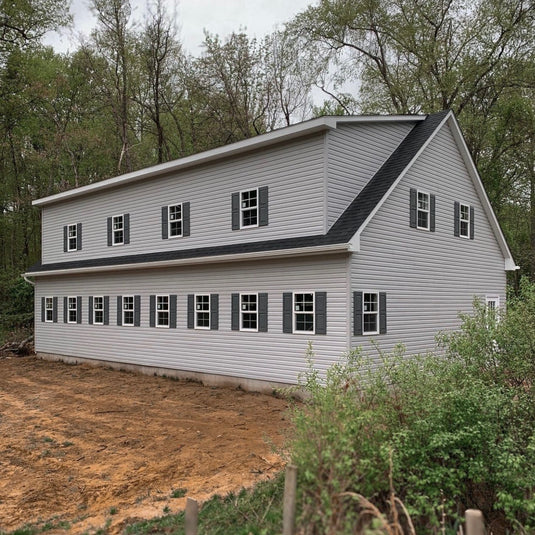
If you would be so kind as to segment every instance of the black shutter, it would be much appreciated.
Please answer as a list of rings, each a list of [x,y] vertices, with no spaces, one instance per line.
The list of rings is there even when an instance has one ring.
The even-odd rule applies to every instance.
[[[41,300],[41,322],[44,322],[45,320],[45,297],[42,297]]]
[[[104,315],[104,322],[103,320],[104,325],[109,325],[109,296],[104,296],[104,312],[103,317]]]
[[[88,303],[88,324],[92,325],[93,323],[93,296],[89,296]]]
[[[118,326],[122,326],[122,296],[117,296],[117,324]]]
[[[77,225],[77,250],[82,250],[82,225],[83,224],[79,223]]]
[[[416,228],[417,226],[417,190],[411,187],[410,192],[410,227],[412,228]]]
[[[430,197],[430,230],[431,232],[435,232],[435,205],[436,207],[435,195],[431,194]]]
[[[293,300],[291,292],[284,292],[283,295],[283,333],[293,333],[293,324],[292,317],[293,319],[292,308],[292,302]]]
[[[150,322],[149,320],[150,327],[155,327],[156,325],[156,296],[154,295],[150,295]]]
[[[139,295],[135,295],[134,298],[134,326],[140,326],[140,318],[141,298]]]
[[[239,306],[240,308],[239,297],[239,293],[231,293],[231,330],[235,331],[239,330],[240,317],[240,313]]]
[[[183,237],[190,236],[190,203],[185,201],[182,205],[182,233]]]
[[[259,226],[268,226],[268,187],[264,186],[259,188]]]
[[[327,321],[326,317],[327,309],[327,296],[326,292],[322,291],[323,292],[315,292],[315,334],[325,335],[327,330]]]
[[[161,209],[161,214],[162,234],[162,239],[168,239],[168,206],[163,206]]]
[[[239,200],[240,194],[238,193],[232,193],[232,230],[238,230],[240,227],[240,198]]]
[[[66,323],[67,323],[68,315],[68,301],[67,297],[64,297],[63,302],[64,302],[63,307],[63,322]]]
[[[268,332],[268,293],[258,293],[258,332]]]
[[[456,201],[454,203],[454,236],[459,238],[460,234],[460,203]]]
[[[474,239],[475,231],[475,219],[474,217],[475,215],[473,206],[470,206],[470,239],[472,240]]]
[[[192,294],[188,294],[187,301],[187,325],[189,329],[193,329],[194,327],[194,295]]]
[[[123,218],[124,240],[124,244],[129,244],[130,242],[130,221],[129,214],[124,214]]]
[[[82,298],[81,296],[77,296],[77,306],[76,311],[77,323],[80,324],[82,323]]]
[[[380,292],[379,295],[379,334],[387,334],[387,301],[385,292]]]
[[[63,229],[63,248],[64,252],[68,252],[68,233],[67,226],[64,226]]]
[[[219,294],[210,294],[210,330],[218,330],[218,326],[219,316],[218,312]]]
[[[113,218],[109,217],[107,219],[107,244],[108,246],[112,246],[113,243],[112,238],[112,219]]]
[[[169,327],[172,328],[176,328],[177,326],[177,295],[170,295],[169,302]]]
[[[363,335],[363,293],[356,290],[353,294],[353,299],[354,321],[354,335]]]
[[[58,319],[58,299],[57,297],[53,297],[53,322],[56,323],[57,323]]]

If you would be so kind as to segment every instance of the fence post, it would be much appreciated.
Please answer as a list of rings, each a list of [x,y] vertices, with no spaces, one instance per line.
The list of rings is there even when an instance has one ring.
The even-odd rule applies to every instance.
[[[185,517],[185,535],[197,535],[198,529],[198,505],[197,501],[193,499],[188,497],[186,502]]]
[[[294,535],[295,524],[296,502],[297,469],[295,465],[289,465],[286,467],[284,492],[283,515],[283,535]]]
[[[485,530],[483,516],[481,511],[474,509],[469,509],[465,511],[465,521],[466,535],[485,535]]]

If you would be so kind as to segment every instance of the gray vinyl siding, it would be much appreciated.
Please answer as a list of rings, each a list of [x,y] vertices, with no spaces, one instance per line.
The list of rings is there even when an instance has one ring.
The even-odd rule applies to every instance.
[[[505,284],[504,259],[448,126],[444,126],[375,215],[361,235],[360,252],[353,255],[351,262],[352,291],[375,290],[387,293],[387,317],[388,331],[386,335],[352,336],[352,347],[361,346],[373,355],[377,352],[371,347],[371,339],[377,341],[382,349],[389,351],[396,343],[403,342],[409,355],[435,350],[435,334],[440,331],[456,329],[460,326],[459,312],[471,312],[474,296],[499,295],[501,305],[505,304]],[[409,206],[410,188],[417,188],[436,196],[436,231],[432,232],[409,228]],[[454,200],[473,205],[475,210],[475,240],[454,237]]]
[[[35,351],[142,365],[295,384],[298,374],[305,369],[305,353],[309,339],[313,341],[316,366],[323,371],[348,349],[348,255],[332,255],[319,258],[235,263],[117,273],[37,278],[36,283],[36,308],[40,307],[42,296],[82,295],[86,304],[90,295],[110,295],[109,326],[89,325],[85,314],[82,325],[36,322]],[[327,291],[327,335],[282,334],[282,294],[291,291]],[[268,332],[244,332],[231,330],[231,295],[240,292],[268,292]],[[187,329],[187,295],[195,293],[219,294],[219,330]],[[149,327],[150,295],[177,294],[177,329],[169,329]],[[132,287],[141,297],[141,327],[116,327],[116,295],[132,295]],[[60,298],[60,316],[63,306]]]
[[[358,194],[365,185],[375,174],[414,126],[414,123],[404,122],[390,122],[377,124],[365,123],[350,125],[339,125],[337,129],[329,132],[327,136],[327,144],[328,156],[327,163],[328,191],[327,195],[328,227],[332,225]]]
[[[324,134],[317,134],[253,152],[182,171],[168,176],[149,179],[114,189],[43,207],[43,263],[78,260],[171,250],[250,242],[272,239],[320,234],[325,231],[324,188]],[[269,225],[233,231],[231,224],[231,193],[263,186],[268,186],[269,206]],[[190,202],[190,237],[162,239],[161,224],[161,206],[181,202]],[[107,217],[121,214],[130,214],[130,241],[129,245],[107,246]],[[83,227],[83,250],[72,253],[63,253],[63,226],[81,220]]]

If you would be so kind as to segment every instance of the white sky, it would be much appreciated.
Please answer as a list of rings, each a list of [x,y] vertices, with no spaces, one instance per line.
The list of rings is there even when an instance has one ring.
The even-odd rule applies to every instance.
[[[187,52],[197,55],[202,51],[200,45],[204,39],[203,28],[222,37],[241,29],[246,31],[249,36],[260,38],[280,27],[297,13],[302,11],[316,0],[177,0],[177,17],[179,24],[181,40]],[[95,23],[95,19],[89,8],[87,0],[72,0],[71,9],[74,19],[74,27],[69,30],[63,30],[61,34],[51,33],[44,38],[45,43],[52,46],[59,52],[74,51],[82,35],[88,36]],[[145,11],[146,0],[131,0],[134,20],[141,20]],[[168,0],[170,13],[175,4],[172,0]]]

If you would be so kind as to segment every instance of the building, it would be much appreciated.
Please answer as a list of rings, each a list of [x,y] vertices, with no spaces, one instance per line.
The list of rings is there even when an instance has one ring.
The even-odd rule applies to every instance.
[[[44,357],[97,361],[154,372],[198,378],[207,382],[240,384],[246,388],[295,383],[304,366],[307,341],[313,342],[316,366],[323,371],[352,347],[360,346],[374,354],[374,343],[386,351],[403,342],[409,355],[434,350],[437,331],[459,328],[458,312],[470,312],[475,295],[498,307],[505,299],[506,271],[516,267],[453,114],[447,111],[426,116],[367,116],[318,118],[240,142],[33,201],[42,208],[42,261],[27,271],[35,281],[35,348]]]

